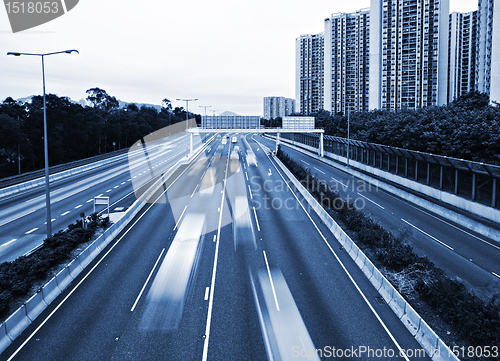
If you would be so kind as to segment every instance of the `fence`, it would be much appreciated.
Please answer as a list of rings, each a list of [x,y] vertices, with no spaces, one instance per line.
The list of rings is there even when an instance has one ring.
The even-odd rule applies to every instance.
[[[324,151],[348,158],[367,165],[407,178],[443,191],[448,192],[493,208],[500,209],[500,205],[498,201],[498,196],[500,189],[500,167],[492,165],[475,162],[388,146],[330,136],[324,136]],[[313,147],[319,148],[319,135],[315,134],[295,133],[282,133],[281,137]]]

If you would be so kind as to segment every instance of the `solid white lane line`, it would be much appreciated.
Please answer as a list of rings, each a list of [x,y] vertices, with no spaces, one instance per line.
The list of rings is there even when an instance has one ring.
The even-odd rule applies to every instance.
[[[146,280],[139,294],[130,311],[133,312],[135,309],[146,287],[157,265],[162,255],[165,250],[165,248],[163,248],[153,267]]]
[[[255,217],[256,221],[256,223],[258,231],[260,231],[259,221],[258,220],[255,207],[253,207]]]
[[[266,253],[264,250],[263,253],[267,269],[269,278],[270,278],[270,282],[273,293],[274,298],[277,310],[277,311],[281,311],[280,310],[279,306],[275,289],[269,266],[267,258]]]
[[[249,184],[248,187],[251,199],[253,199],[252,192]]]
[[[498,278],[500,278],[500,275],[496,274],[498,273],[492,272],[492,274]]]
[[[210,287],[206,287],[204,299],[205,301],[208,300],[209,296],[209,293]]]
[[[18,239],[13,239],[8,242],[0,246],[1,247],[7,246],[8,245],[16,241]]]
[[[183,215],[187,208],[187,205],[186,205],[177,222],[175,225],[173,230],[175,230],[177,227],[182,218]]]
[[[401,220],[419,231],[437,242],[453,251],[454,249],[436,238],[422,230],[404,219],[401,219]]]
[[[299,200],[297,196],[283,176],[274,163],[273,164],[285,183],[301,206],[304,211],[324,241],[351,281],[361,296],[372,312],[396,346],[404,357],[405,361],[410,361],[399,344],[385,324],[366,297],[355,281],[347,270],[342,262],[326,239],[308,213],[303,205]],[[271,160],[269,156],[267,157]]]
[[[315,167],[312,167],[315,169],[321,173],[324,174],[326,173],[324,172],[319,169]]]
[[[220,232],[223,212],[221,211],[219,218],[219,222],[218,226],[216,246],[213,267],[212,276],[210,290],[209,301],[206,324],[204,345],[202,359],[202,361],[207,361],[208,353],[208,349],[210,334],[211,320],[212,314],[214,293],[216,276],[218,255],[219,250],[220,238]],[[225,189],[227,176],[224,180],[224,182],[221,200],[221,210],[223,210]],[[228,160],[226,160],[226,176],[229,164]]]
[[[382,209],[386,209],[385,208],[372,200],[362,194],[358,192],[357,191],[358,195],[359,195],[369,201]]]
[[[34,228],[29,231],[24,234],[29,234],[37,230],[38,230],[38,228]]]
[[[74,209],[77,209],[83,206],[81,205],[76,206]]]
[[[310,164],[302,160],[300,161],[308,165]]]
[[[191,199],[193,197],[200,184],[198,184],[195,188],[191,196]]]
[[[64,216],[70,213],[70,211],[67,211],[63,213],[62,212],[61,216]]]

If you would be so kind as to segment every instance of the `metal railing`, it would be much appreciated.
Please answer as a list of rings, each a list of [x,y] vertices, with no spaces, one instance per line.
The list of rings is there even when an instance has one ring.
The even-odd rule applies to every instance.
[[[348,157],[347,153],[349,149],[349,159],[407,178],[443,191],[495,208],[499,209],[498,195],[500,191],[500,167],[498,166],[405,149],[371,143],[330,136],[324,136],[324,149],[326,158],[331,153],[344,157]],[[281,137],[317,148],[319,147],[319,136],[315,134],[293,133],[282,133]]]

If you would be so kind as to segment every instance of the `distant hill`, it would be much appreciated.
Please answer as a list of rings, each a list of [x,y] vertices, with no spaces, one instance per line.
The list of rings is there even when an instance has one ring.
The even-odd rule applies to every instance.
[[[155,108],[157,111],[161,111],[162,108],[161,105],[157,105],[153,104],[145,103],[125,102],[118,99],[117,98],[119,105],[120,108],[125,108],[130,104],[135,104],[139,109],[143,106]],[[70,101],[73,103],[82,105],[83,107],[91,105],[83,98],[78,101],[76,101],[70,98]],[[23,103],[27,101],[31,101],[31,100],[35,95],[25,97],[16,99],[16,101]]]
[[[229,111],[226,111],[218,115],[223,116],[236,116],[240,115],[233,112]]]

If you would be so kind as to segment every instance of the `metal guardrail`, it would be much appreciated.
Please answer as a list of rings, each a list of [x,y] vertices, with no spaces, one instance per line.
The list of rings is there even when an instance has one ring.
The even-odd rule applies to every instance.
[[[331,136],[324,136],[324,151],[332,153],[347,158],[349,150],[349,159],[407,178],[443,191],[448,192],[484,205],[499,209],[498,195],[500,191],[500,170],[499,166],[438,155],[388,146]],[[284,138],[315,147],[319,147],[319,136],[315,134],[293,133],[280,135]]]
[[[120,150],[106,153],[96,156],[83,159],[59,165],[49,167],[49,174],[51,175],[63,171],[77,167],[113,157],[119,155],[124,154],[128,152],[129,148],[125,148]],[[13,176],[0,179],[0,188],[3,188],[28,181],[42,177],[46,174],[43,168],[39,170],[33,171]]]

